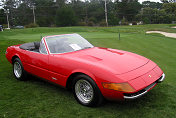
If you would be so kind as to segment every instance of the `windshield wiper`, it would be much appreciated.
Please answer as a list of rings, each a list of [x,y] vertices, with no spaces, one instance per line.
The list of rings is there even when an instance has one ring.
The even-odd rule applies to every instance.
[[[91,48],[93,47],[85,47],[82,49],[86,49]]]
[[[89,49],[87,48],[93,48],[91,47],[85,47],[79,50]]]

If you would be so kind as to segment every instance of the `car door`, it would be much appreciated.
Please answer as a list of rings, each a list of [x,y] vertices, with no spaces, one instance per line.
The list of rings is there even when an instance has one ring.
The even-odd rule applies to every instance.
[[[43,40],[42,40],[40,44],[39,52],[35,51],[26,51],[25,61],[24,68],[26,71],[32,74],[42,78],[49,79],[49,75],[48,68],[49,67],[48,62],[49,56],[48,54],[44,43]]]
[[[67,68],[67,65],[64,58],[63,59],[63,55],[60,55],[50,54],[49,59],[49,68],[50,72],[49,74],[51,81],[58,84],[62,86],[65,86],[66,85],[67,77],[70,73],[69,68]]]

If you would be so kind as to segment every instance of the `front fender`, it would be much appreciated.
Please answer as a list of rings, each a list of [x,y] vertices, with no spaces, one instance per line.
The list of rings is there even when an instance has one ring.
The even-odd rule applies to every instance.
[[[74,69],[68,77],[73,74],[76,73],[82,73],[88,75],[90,77],[96,82],[96,79],[94,75],[90,72],[83,69],[76,69],[75,71]]]

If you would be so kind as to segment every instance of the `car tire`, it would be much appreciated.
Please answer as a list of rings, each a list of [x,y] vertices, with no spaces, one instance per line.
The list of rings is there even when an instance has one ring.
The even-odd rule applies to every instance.
[[[73,93],[75,98],[78,102],[79,103],[85,106],[92,107],[100,106],[103,102],[104,100],[103,96],[100,91],[98,87],[94,81],[93,80],[93,79],[86,75],[80,74],[82,75],[79,75],[74,78],[72,87]]]
[[[23,67],[21,60],[19,58],[15,58],[13,61],[13,73],[16,79],[22,81],[27,80],[27,74]]]

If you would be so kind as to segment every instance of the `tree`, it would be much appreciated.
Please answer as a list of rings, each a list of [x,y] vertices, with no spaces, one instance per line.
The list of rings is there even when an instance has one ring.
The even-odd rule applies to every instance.
[[[162,3],[156,2],[145,1],[143,2],[142,3],[143,8],[146,8],[147,7],[161,9],[162,7]]]
[[[136,17],[139,21],[142,21],[146,24],[152,24],[167,23],[171,23],[173,19],[173,18],[172,14],[167,13],[165,9],[156,9],[155,7],[155,9],[148,7],[147,8],[143,8],[140,12]]]
[[[53,1],[54,0],[36,0],[35,2],[35,6],[36,20],[38,25],[42,27],[44,26],[45,27],[53,25],[55,22],[55,17],[57,8],[58,8]]]
[[[174,3],[176,1],[174,0],[159,0],[163,3]]]
[[[58,9],[56,15],[56,25],[59,26],[71,26],[76,25],[77,21],[76,23],[77,20],[75,19],[77,19],[74,12],[71,8],[67,7],[63,7],[63,8]]]
[[[75,0],[71,0],[73,1],[69,4],[67,5],[70,6],[75,13],[76,17],[80,20],[78,21],[87,21],[87,4],[89,3],[78,0],[77,1]]]
[[[118,0],[116,2],[116,11],[120,19],[124,19],[124,18],[128,20],[128,21],[132,21],[136,15],[137,15],[140,10],[142,6],[141,5],[138,1],[139,0],[120,0],[122,1]]]
[[[172,20],[172,21],[176,21],[176,3],[164,3],[163,6],[164,11],[165,10],[167,14],[170,14],[170,16]]]
[[[64,7],[67,0],[53,0],[57,2],[56,3],[55,5],[59,8],[60,8]]]
[[[3,25],[1,24],[6,24],[7,23],[6,20],[6,16],[3,9],[0,9],[0,24]]]
[[[163,3],[163,8],[167,13],[172,14],[176,14],[176,3],[165,3],[164,5]]]

